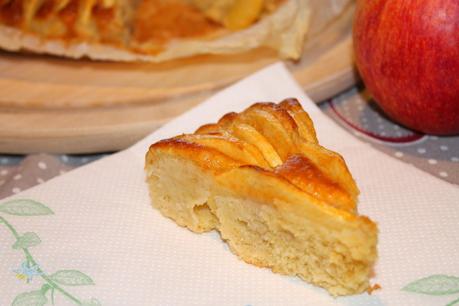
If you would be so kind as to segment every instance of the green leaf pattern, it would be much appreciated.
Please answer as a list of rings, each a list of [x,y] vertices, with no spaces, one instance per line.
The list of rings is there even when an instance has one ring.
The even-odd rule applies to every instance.
[[[88,301],[84,301],[82,305],[83,306],[101,306],[101,304],[97,299],[93,298],[92,299]]]
[[[47,303],[47,299],[45,295],[40,291],[42,290],[37,290],[35,291],[27,292],[19,294],[14,300],[12,304],[12,306],[42,306],[46,304]]]
[[[27,232],[21,235],[17,231],[11,223],[0,214],[0,226],[4,226],[9,230],[16,240],[12,247],[13,249],[23,251],[25,260],[20,269],[14,270],[19,279],[24,279],[29,283],[33,276],[42,278],[43,282],[39,290],[20,293],[12,302],[12,306],[42,306],[48,303],[54,304],[54,297],[55,293],[60,293],[70,301],[77,305],[94,306],[100,306],[101,304],[97,299],[93,298],[87,301],[81,300],[71,294],[61,286],[77,286],[94,285],[94,281],[87,275],[77,270],[60,270],[51,275],[47,275],[35,261],[29,249],[41,243],[41,240],[37,234],[33,232]],[[51,215],[55,213],[45,205],[36,201],[29,199],[17,199],[0,204],[0,213],[16,216],[36,216]],[[49,299],[46,294],[49,294]]]
[[[41,241],[37,234],[32,232],[26,232],[12,245],[13,249],[23,249],[35,246],[41,243]]]
[[[440,274],[436,274],[415,281],[410,283],[401,289],[405,291],[423,294],[430,295],[438,296],[454,294],[459,292],[459,277]],[[445,305],[448,306],[457,305],[459,302],[459,298]]]
[[[431,275],[433,276],[426,277],[411,283],[404,287],[402,290],[431,295],[446,295],[455,293],[459,293],[459,277],[450,276],[444,275]]]
[[[46,206],[38,202],[32,200],[26,199],[21,199],[15,200],[10,201],[0,204],[0,212],[2,212],[10,215],[23,216],[35,216],[48,215],[53,214],[53,211]]]
[[[51,279],[57,283],[68,286],[77,286],[90,285],[94,285],[93,281],[90,277],[83,273],[79,271],[75,270],[62,270],[57,272],[50,276]]]

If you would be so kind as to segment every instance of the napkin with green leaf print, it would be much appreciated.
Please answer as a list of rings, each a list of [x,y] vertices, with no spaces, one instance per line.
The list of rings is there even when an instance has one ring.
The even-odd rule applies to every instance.
[[[242,306],[291,305],[451,305],[459,302],[459,189],[411,166],[381,153],[356,139],[327,118],[305,95],[282,64],[275,64],[220,92],[202,104],[172,121],[129,149],[102,159],[0,202],[0,305],[238,305]],[[343,155],[361,190],[359,211],[377,221],[380,231],[378,248],[379,256],[372,282],[380,285],[382,289],[356,296],[333,298],[322,289],[312,286],[297,278],[280,275],[245,263],[232,254],[217,233],[195,234],[164,217],[151,206],[144,174],[144,156],[150,144],[163,138],[192,131],[202,124],[215,121],[224,113],[242,110],[256,101],[278,101],[287,97],[297,97],[314,121],[321,144]]]

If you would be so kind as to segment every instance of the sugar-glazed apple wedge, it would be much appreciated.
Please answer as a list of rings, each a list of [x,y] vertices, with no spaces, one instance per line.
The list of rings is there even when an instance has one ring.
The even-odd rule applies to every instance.
[[[279,105],[282,109],[285,109],[294,120],[297,125],[299,134],[308,142],[318,143],[313,123],[311,119],[307,113],[303,109],[299,103],[297,99],[290,98],[282,101]]]
[[[329,150],[317,144],[305,142],[297,139],[296,144],[299,148],[300,153],[308,158],[310,162],[320,170],[324,175],[348,192],[355,201],[359,194],[359,190],[342,156],[335,152]]]
[[[178,138],[216,150],[238,161],[242,164],[248,164],[257,165],[265,168],[269,167],[267,162],[257,147],[256,147],[251,144],[234,137],[229,134],[212,134],[214,135],[204,134],[201,135],[193,134],[191,135],[183,135],[178,137]]]
[[[298,188],[320,200],[327,203],[332,206],[341,209],[352,212],[356,210],[356,203],[355,196],[338,183],[334,181],[312,163],[310,159],[303,155],[299,154],[290,156],[283,164],[275,168],[274,172],[290,182]]]
[[[236,113],[229,113],[220,120],[218,124],[207,124],[200,127],[195,133],[198,134],[229,134],[257,147],[271,167],[275,167],[281,164],[283,162],[269,141],[253,127],[245,123],[240,122]]]
[[[267,111],[263,104],[257,103],[239,114],[238,113],[237,121],[250,125],[266,138],[276,151],[283,162],[291,154],[295,152],[295,149],[291,133],[294,133],[294,129],[286,129],[283,125],[272,112]]]
[[[273,147],[262,134],[261,134],[254,128],[250,125],[242,123],[238,124],[234,124],[229,127],[231,133],[240,139],[252,144],[256,146],[260,151],[264,157],[271,167],[275,167],[281,164],[282,160]]]

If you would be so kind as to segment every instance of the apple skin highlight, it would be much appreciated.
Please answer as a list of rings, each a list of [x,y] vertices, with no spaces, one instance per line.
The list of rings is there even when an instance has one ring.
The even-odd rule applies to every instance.
[[[390,117],[404,125],[415,130],[430,134],[447,135],[459,134],[459,0],[358,0],[353,28],[354,49],[357,67],[367,88],[378,104]]]

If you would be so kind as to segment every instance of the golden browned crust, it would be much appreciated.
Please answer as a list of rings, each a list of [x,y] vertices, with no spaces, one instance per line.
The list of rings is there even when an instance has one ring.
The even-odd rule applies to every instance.
[[[213,148],[202,145],[185,140],[178,137],[162,140],[150,146],[149,152],[146,156],[146,165],[151,164],[155,162],[156,157],[160,154],[171,154],[179,156],[186,159],[192,160],[198,164],[201,168],[206,170],[215,174],[219,174],[241,165],[243,164],[237,161]]]
[[[204,125],[197,129],[194,134],[177,136],[171,139],[160,141],[150,147],[149,154],[153,154],[157,150],[166,148],[172,152],[183,155],[206,169],[213,169],[217,173],[243,165],[257,166],[268,170],[274,175],[287,180],[296,187],[327,204],[348,211],[354,211],[356,207],[356,198],[359,192],[357,186],[342,157],[338,154],[322,147],[318,144],[312,121],[296,99],[289,98],[278,104],[272,103],[256,103],[240,113],[229,113],[223,116],[217,123]],[[281,162],[274,162],[268,157],[274,154]],[[241,126],[252,128],[245,130],[245,135],[241,131]],[[214,154],[215,158],[210,158],[208,154]]]

